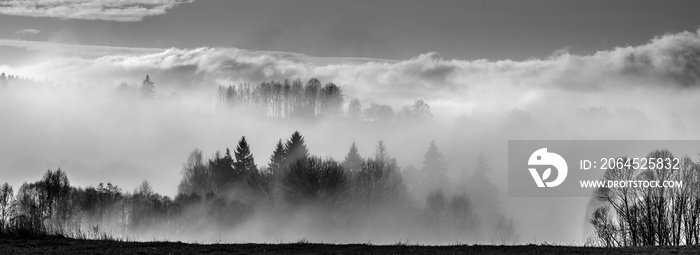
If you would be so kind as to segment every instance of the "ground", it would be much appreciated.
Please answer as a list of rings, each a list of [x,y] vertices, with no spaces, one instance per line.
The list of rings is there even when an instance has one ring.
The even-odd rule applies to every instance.
[[[378,245],[350,244],[346,245],[301,243],[285,244],[193,244],[174,242],[120,242],[114,241],[80,240],[62,238],[16,239],[0,238],[0,254],[92,254],[428,254],[432,255],[443,254],[602,254],[696,254],[700,253],[700,247],[656,247],[610,248],[558,246],[540,245],[505,246],[481,245],[429,246],[399,245]]]

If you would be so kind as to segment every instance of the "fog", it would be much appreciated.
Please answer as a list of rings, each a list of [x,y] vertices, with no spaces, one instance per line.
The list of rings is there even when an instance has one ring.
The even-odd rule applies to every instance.
[[[589,198],[516,198],[507,196],[507,140],[516,139],[696,139],[699,123],[700,36],[700,31],[663,35],[644,45],[619,48],[582,56],[558,52],[549,58],[524,61],[446,60],[435,53],[424,54],[409,60],[318,58],[294,53],[249,51],[229,48],[112,50],[104,47],[62,49],[61,44],[54,47],[21,47],[34,55],[33,62],[15,66],[0,65],[0,71],[43,82],[9,81],[0,92],[0,182],[7,182],[17,188],[23,183],[39,180],[47,169],[64,169],[73,186],[83,187],[110,182],[127,191],[134,190],[144,180],[148,180],[156,193],[176,197],[184,162],[195,148],[201,149],[206,158],[227,148],[234,149],[241,136],[246,136],[257,165],[266,166],[278,140],[285,140],[296,130],[303,135],[310,154],[342,161],[354,141],[362,157],[374,156],[378,140],[382,140],[402,170],[410,166],[420,168],[431,141],[435,142],[447,165],[450,184],[454,192],[468,189],[469,180],[474,173],[479,155],[483,155],[492,169],[488,176],[498,189],[498,200],[491,201],[499,212],[513,219],[517,237],[506,242],[523,243],[540,241],[583,244],[590,230],[587,224]],[[389,104],[396,111],[418,99],[424,99],[435,117],[434,121],[415,124],[330,118],[312,120],[263,118],[223,108],[216,100],[217,86],[298,78],[305,82],[312,77],[339,85],[346,96],[344,108],[351,98],[358,98],[365,109],[370,103]],[[498,242],[503,240],[485,225],[479,235],[465,240],[432,240],[418,229],[407,231],[395,229],[373,230],[370,241],[362,235],[347,237],[337,228],[307,228],[305,223],[314,219],[314,210],[306,208],[291,215],[293,223],[272,238],[267,234],[273,226],[261,218],[254,217],[238,226],[242,231],[204,233],[194,237],[147,235],[143,237],[161,239],[178,238],[187,241],[296,241],[304,237],[314,241],[344,242],[351,241],[443,243],[456,242]],[[123,82],[136,86],[148,73],[153,77],[158,95],[153,101],[117,94],[117,85]],[[412,197],[421,207],[425,204],[425,197]],[[4,41],[4,47],[20,47]]]

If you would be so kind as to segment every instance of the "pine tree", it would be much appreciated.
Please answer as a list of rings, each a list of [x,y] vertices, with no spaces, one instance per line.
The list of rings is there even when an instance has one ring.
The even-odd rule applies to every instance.
[[[286,151],[281,139],[278,142],[274,151],[270,158],[269,168],[273,174],[273,175],[277,175],[281,171],[284,166],[285,161],[287,152]]]
[[[250,150],[250,148],[244,136],[239,140],[238,145],[234,154],[236,162],[234,164],[234,169],[236,173],[241,175],[245,175],[252,172],[258,170],[254,162],[254,158]]]
[[[396,158],[391,157],[382,139],[378,143],[375,153],[374,160],[385,167],[390,168],[395,168],[399,170],[398,164]]]
[[[434,188],[441,187],[447,183],[447,179],[446,175],[447,169],[446,163],[444,161],[442,153],[439,152],[437,147],[433,141],[431,141],[431,144],[428,150],[424,156],[423,167],[421,171],[424,176],[428,181],[428,183],[431,189]]]
[[[390,158],[387,150],[385,145],[384,144],[383,140],[380,140],[378,143],[375,154],[375,160],[379,162],[388,163]]]
[[[482,154],[477,157],[477,161],[476,166],[474,170],[473,176],[470,180],[468,185],[474,192],[478,193],[480,199],[484,201],[496,201],[499,193],[498,189],[492,182],[488,175],[493,171],[491,167],[486,160],[485,156]]]
[[[216,153],[213,159],[209,160],[209,165],[213,175],[214,175],[214,181],[216,185],[218,191],[224,191],[231,187],[235,182],[239,181],[239,176],[236,175],[236,172],[233,167],[234,161],[230,153],[230,149],[226,148],[226,153],[222,158],[218,152]]]
[[[361,156],[359,154],[355,142],[353,142],[347,155],[342,165],[346,171],[354,172],[359,170],[361,166],[363,160]]]
[[[304,142],[304,138],[300,134],[298,131],[295,131],[285,145],[286,154],[285,167],[291,164],[297,160],[308,156],[309,152]]]
[[[4,72],[1,74],[0,75],[0,86],[4,86],[6,84],[7,80],[7,78]]]
[[[154,98],[156,94],[155,85],[154,87],[154,82],[151,80],[149,75],[148,74],[144,80],[143,79],[142,85],[140,89],[142,96],[146,98]]]

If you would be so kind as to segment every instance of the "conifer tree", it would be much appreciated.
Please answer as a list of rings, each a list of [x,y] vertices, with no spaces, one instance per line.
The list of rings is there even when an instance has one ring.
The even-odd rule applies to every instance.
[[[278,142],[274,151],[270,158],[269,168],[273,175],[277,175],[281,171],[284,166],[285,161],[286,157],[287,151],[286,151],[281,139]]]
[[[343,162],[343,166],[346,171],[354,172],[360,169],[362,162],[362,158],[359,154],[355,142],[353,142],[349,151]]]
[[[214,158],[209,160],[209,166],[213,175],[217,190],[222,191],[226,190],[231,187],[234,183],[238,181],[237,178],[236,172],[233,167],[234,161],[230,153],[230,149],[228,147],[224,156],[222,158],[218,151],[214,156]]]
[[[234,168],[236,173],[241,175],[245,175],[252,172],[258,170],[254,162],[254,158],[250,150],[250,148],[244,136],[239,140],[238,145],[234,154],[235,158]]]
[[[380,140],[378,143],[375,154],[375,160],[379,162],[386,163],[388,163],[390,158],[389,159],[389,155],[385,145],[384,144],[383,140]]]
[[[0,86],[2,86],[6,85],[8,77],[7,79],[7,77],[4,72],[1,74],[0,75]]]
[[[309,152],[304,142],[304,138],[300,134],[298,131],[295,131],[285,145],[286,154],[285,167],[291,164],[297,160],[308,156]]]
[[[154,82],[151,80],[149,75],[147,75],[145,79],[142,82],[142,84],[140,90],[142,96],[146,98],[154,98],[156,94],[155,85],[154,87]]]
[[[424,177],[428,182],[430,189],[441,187],[447,183],[447,167],[442,155],[433,141],[431,141],[430,147],[424,156],[423,167],[421,171]]]

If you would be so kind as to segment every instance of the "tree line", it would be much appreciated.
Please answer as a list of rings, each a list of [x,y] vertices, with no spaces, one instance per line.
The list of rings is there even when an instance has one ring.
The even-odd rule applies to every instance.
[[[396,112],[391,105],[371,103],[364,108],[359,99],[344,94],[342,88],[332,83],[323,84],[318,78],[311,78],[304,84],[301,79],[278,81],[268,81],[255,84],[244,83],[239,85],[219,86],[216,91],[215,101],[220,110],[232,110],[238,113],[243,112],[257,116],[280,119],[332,119],[345,118],[355,120],[406,123],[421,123],[433,121],[433,116],[429,106],[424,100],[419,99],[408,105],[404,106]],[[182,95],[175,93],[164,95],[157,90],[156,82],[147,74],[138,86],[122,82],[116,89],[116,95],[150,100],[159,98],[168,99],[178,99]],[[44,85],[49,84],[2,73],[0,77],[0,88],[14,81],[23,85]]]
[[[221,107],[256,113],[261,116],[284,119],[297,118],[311,119],[318,118],[347,118],[356,120],[394,122],[410,122],[414,123],[431,121],[433,117],[429,105],[422,100],[417,100],[412,104],[405,106],[396,113],[390,105],[372,103],[367,107],[363,109],[362,103],[356,98],[350,99],[345,108],[345,100],[351,98],[344,94],[342,88],[332,83],[323,84],[318,78],[311,78],[305,84],[299,79],[291,81],[287,79],[283,81],[267,81],[253,85],[246,83],[238,85],[220,86],[217,92],[217,99]]]
[[[680,168],[676,170],[664,165],[655,169],[639,170],[629,166],[619,165],[606,171],[602,180],[642,180],[683,181],[683,187],[674,187],[646,188],[642,187],[598,188],[594,194],[594,198],[601,203],[592,213],[589,220],[595,230],[589,241],[595,244],[611,247],[659,245],[672,246],[700,244],[700,182],[700,162],[686,156],[680,159]],[[674,156],[669,150],[655,150],[648,154],[647,158],[656,158],[673,160]],[[626,157],[621,157],[622,162],[626,162]]]
[[[42,179],[36,182],[23,184],[15,194],[12,187],[5,183],[0,189],[0,235],[31,236],[75,229],[98,233],[100,229],[121,236],[140,236],[157,233],[175,238],[190,233],[221,231],[247,231],[241,225],[253,219],[265,219],[277,228],[296,224],[291,218],[299,214],[311,216],[314,220],[301,227],[312,229],[307,235],[322,235],[327,231],[341,231],[344,235],[371,232],[380,233],[386,229],[398,229],[405,235],[424,238],[427,230],[435,240],[466,240],[480,235],[479,217],[496,212],[480,212],[477,207],[479,202],[464,191],[453,191],[446,175],[446,164],[436,145],[432,142],[425,155],[422,169],[405,176],[410,170],[401,170],[395,158],[390,155],[383,141],[379,141],[374,156],[361,157],[354,142],[345,158],[341,161],[311,155],[301,134],[295,131],[286,141],[278,140],[267,165],[257,165],[246,138],[242,137],[233,151],[227,148],[224,153],[216,152],[211,158],[205,158],[201,150],[192,151],[182,167],[177,196],[173,199],[154,193],[147,181],[131,192],[125,192],[119,187],[110,183],[84,188],[71,186],[65,170],[48,170]],[[504,236],[512,236],[513,226],[501,217],[500,233]],[[426,190],[422,195],[416,196],[412,190]]]

